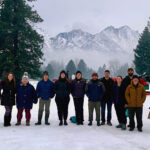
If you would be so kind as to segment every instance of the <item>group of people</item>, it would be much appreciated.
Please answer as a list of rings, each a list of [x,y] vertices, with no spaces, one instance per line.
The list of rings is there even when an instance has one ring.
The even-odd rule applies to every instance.
[[[45,109],[45,124],[50,125],[49,121],[51,99],[55,96],[55,100],[57,107],[58,111],[59,125],[68,125],[67,121],[68,115],[68,107],[70,100],[70,94],[72,95],[74,103],[75,108],[76,122],[77,125],[84,125],[84,98],[86,94],[88,98],[89,122],[88,126],[92,126],[94,109],[96,113],[97,126],[106,125],[112,126],[111,120],[112,116],[112,105],[114,104],[117,117],[119,123],[116,127],[126,131],[127,122],[126,111],[128,108],[129,114],[129,131],[133,131],[135,127],[135,123],[134,118],[136,114],[137,126],[138,131],[142,132],[142,125],[143,127],[142,118],[142,114],[143,104],[146,98],[146,92],[144,86],[140,83],[138,75],[134,75],[134,70],[131,68],[128,69],[128,75],[124,79],[120,76],[117,76],[117,80],[116,82],[110,78],[110,70],[105,70],[103,78],[99,79],[97,73],[93,73],[91,79],[87,82],[82,76],[81,70],[76,72],[76,78],[71,81],[67,79],[67,75],[65,71],[61,71],[58,80],[54,83],[49,79],[49,75],[47,71],[43,72],[43,79],[38,82],[36,89],[29,82],[28,76],[24,75],[20,83],[16,83],[13,73],[9,73],[7,79],[1,82],[1,95],[1,105],[5,106],[6,111],[4,117],[4,126],[10,126],[12,107],[16,104],[18,110],[17,117],[17,126],[21,125],[22,116],[24,109],[26,114],[26,125],[29,126],[30,124],[31,114],[30,112],[34,102],[35,104],[39,101],[38,120],[35,125],[42,125],[42,117]],[[107,118],[105,118],[106,106],[107,108]]]

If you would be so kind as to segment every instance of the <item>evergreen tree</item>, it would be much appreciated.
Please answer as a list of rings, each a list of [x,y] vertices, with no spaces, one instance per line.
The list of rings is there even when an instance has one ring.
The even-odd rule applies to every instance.
[[[52,79],[54,78],[55,72],[55,71],[51,64],[48,64],[45,70],[48,71],[49,75],[49,78]]]
[[[139,42],[138,40],[138,44],[135,50],[134,49],[135,54],[134,65],[135,63],[135,68],[136,72],[140,75],[148,75],[149,77],[150,73],[150,38],[149,23],[148,26],[146,26],[143,32],[140,37]]]
[[[87,66],[83,59],[81,59],[77,67],[77,70],[81,71],[84,78],[87,78]]]
[[[7,72],[12,71],[18,79],[22,76],[24,72],[28,72],[31,77],[35,78],[41,75],[40,68],[43,54],[41,50],[43,47],[43,37],[37,33],[35,29],[33,28],[35,23],[38,23],[43,21],[36,11],[32,10],[32,7],[28,3],[36,0],[4,0],[1,6],[0,11],[0,63],[1,61],[0,66],[1,69],[0,74],[1,76],[3,72]]]
[[[74,60],[70,60],[67,65],[66,68],[66,70],[68,74],[68,78],[71,79],[72,75],[76,73],[76,67],[73,61]]]

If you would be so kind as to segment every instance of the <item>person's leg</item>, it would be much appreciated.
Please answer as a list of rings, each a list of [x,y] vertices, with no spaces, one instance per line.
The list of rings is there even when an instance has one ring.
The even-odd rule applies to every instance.
[[[96,117],[97,125],[98,126],[100,126],[100,102],[95,102]]]
[[[137,127],[139,131],[142,131],[143,124],[142,120],[143,108],[141,107],[137,108],[136,109],[136,115],[137,123]]]
[[[93,117],[94,106],[94,102],[90,101],[88,102],[89,116],[89,125],[92,125]]]
[[[74,98],[74,101],[75,111],[77,123],[78,125],[80,121],[80,107],[79,109],[80,105],[80,99],[78,98]]]
[[[79,106],[80,110],[80,123],[83,124],[84,118],[84,111],[83,107],[84,103],[84,98],[81,98],[80,101],[80,108]]]
[[[29,126],[30,125],[30,121],[31,117],[30,109],[25,109],[26,117],[26,125]]]
[[[34,124],[37,125],[41,125],[42,115],[43,117],[44,105],[44,100],[40,99],[39,101],[39,105],[38,118],[38,122]]]
[[[63,113],[64,121],[64,125],[69,125],[67,124],[68,112],[68,107],[70,99],[69,98],[65,98],[64,100],[63,98]]]
[[[120,113],[121,109],[120,111],[120,105],[118,104],[116,104],[114,105],[117,117],[119,123],[120,124],[115,127],[120,128],[121,128],[121,117]]]
[[[109,100],[107,102],[107,122],[109,125],[109,122],[111,126],[112,111],[112,102],[113,101]]]
[[[49,125],[50,123],[48,121],[50,113],[50,107],[51,99],[47,100],[45,102],[45,124]]]
[[[11,124],[10,125],[10,120],[12,108],[11,106],[5,106],[5,110],[4,121],[4,126],[10,126]]]
[[[58,113],[59,120],[62,121],[63,117],[62,119],[62,113],[63,115],[62,110],[62,100],[58,98],[55,99],[56,102]]]
[[[18,109],[17,117],[17,121],[16,125],[20,125],[21,123],[22,116],[23,112],[24,109]]]
[[[105,113],[106,103],[107,102],[103,101],[101,103],[101,116],[102,124],[101,122],[102,125],[105,124]]]
[[[132,107],[128,108],[129,112],[130,125],[130,129],[131,131],[134,130],[135,126],[134,118],[135,114],[135,108],[130,108]]]

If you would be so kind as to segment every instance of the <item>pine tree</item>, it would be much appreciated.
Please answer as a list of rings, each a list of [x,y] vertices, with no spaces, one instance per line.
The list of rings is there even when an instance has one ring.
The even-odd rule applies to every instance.
[[[87,66],[83,59],[81,59],[77,67],[77,70],[81,71],[84,78],[87,78]]]
[[[36,0],[4,0],[0,9],[0,63],[1,61],[0,66],[1,70],[0,75],[2,75],[2,72],[7,72],[12,71],[18,79],[22,76],[24,72],[28,72],[31,77],[35,78],[41,75],[40,68],[43,54],[41,50],[43,47],[43,43],[44,41],[42,36],[38,34],[36,30],[34,28],[34,23],[38,23],[43,21],[36,11],[31,9],[33,8],[28,3]]]
[[[143,32],[140,37],[139,42],[138,40],[138,44],[135,50],[134,49],[135,54],[134,65],[135,63],[135,68],[136,72],[140,75],[148,75],[149,77],[150,73],[150,38],[149,23],[148,26],[146,26]]]
[[[73,61],[74,60],[70,60],[67,65],[66,68],[66,70],[68,74],[69,79],[71,79],[72,75],[76,73],[76,67]]]

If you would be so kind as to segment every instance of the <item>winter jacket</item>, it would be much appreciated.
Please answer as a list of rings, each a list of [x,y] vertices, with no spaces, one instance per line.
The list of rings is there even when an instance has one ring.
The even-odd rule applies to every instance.
[[[113,90],[112,92],[113,88],[114,81],[113,81],[110,77],[107,81],[104,76],[101,80],[101,81],[104,85],[105,89],[105,93],[103,97],[103,101],[112,100],[113,96]]]
[[[71,84],[71,93],[74,98],[83,98],[85,94],[86,81],[84,79],[78,80],[76,79],[72,81]]]
[[[21,83],[22,84],[18,84],[17,87],[17,91],[16,98],[17,108],[20,109],[32,109],[33,103],[37,103],[37,97],[35,89],[29,82],[26,86]]]
[[[127,103],[127,101],[125,97],[125,92],[127,88],[130,84],[132,80],[132,78],[131,80],[129,76],[127,76],[123,79],[122,83],[123,93],[124,103],[128,104]]]
[[[86,88],[86,94],[90,102],[91,101],[95,101],[93,102],[100,101],[101,101],[103,96],[104,96],[105,90],[103,83],[98,80],[95,81],[91,80],[90,80],[87,85]]]
[[[125,94],[126,99],[128,103],[128,107],[142,107],[144,102],[146,98],[146,93],[145,89],[143,85],[139,83],[136,87],[133,85],[132,80],[131,83],[127,88]]]
[[[37,97],[42,99],[43,100],[49,100],[49,99],[54,97],[55,92],[54,91],[54,83],[53,82],[49,80],[45,82],[46,81],[43,80],[39,81],[36,89]]]
[[[55,86],[56,100],[58,98],[62,99],[65,98],[69,98],[70,93],[71,91],[69,82],[65,79],[60,79],[55,82]]]
[[[2,85],[2,89],[3,91],[1,97],[1,105],[6,106],[11,106],[15,105],[15,99],[16,89],[14,81],[8,82],[10,81],[6,80],[1,82],[3,83],[0,85]]]
[[[114,104],[124,104],[125,106],[123,95],[123,90],[122,83],[120,87],[119,85],[118,87],[117,82],[115,82],[113,88],[113,100]]]

